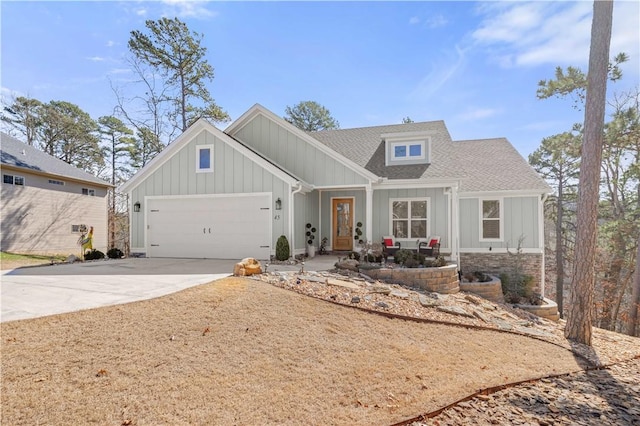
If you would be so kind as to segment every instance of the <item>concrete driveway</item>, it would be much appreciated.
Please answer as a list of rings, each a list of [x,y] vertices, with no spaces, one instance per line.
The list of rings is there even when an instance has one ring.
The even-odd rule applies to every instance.
[[[206,283],[228,276],[232,273],[235,260],[192,259],[161,259],[131,258],[129,259],[110,260],[15,269],[4,273],[0,276],[0,303],[1,307],[0,318],[1,322],[44,316],[154,298],[182,290],[189,287]]]

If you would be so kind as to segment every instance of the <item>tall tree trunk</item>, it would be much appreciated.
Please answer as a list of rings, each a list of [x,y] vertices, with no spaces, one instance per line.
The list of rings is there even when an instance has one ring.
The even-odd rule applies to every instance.
[[[594,1],[585,113],[584,132],[579,182],[577,213],[577,228],[575,254],[572,277],[573,288],[571,294],[571,304],[564,337],[591,346],[595,279],[594,263],[597,234],[597,210],[599,195],[600,172],[602,157],[603,134],[609,52],[611,36],[613,0]]]
[[[629,321],[627,330],[627,334],[631,336],[635,336],[638,325],[638,319],[640,307],[640,234],[638,237],[638,245],[636,257],[635,277],[633,287],[631,302],[629,317]]]
[[[558,181],[557,215],[556,228],[556,301],[560,317],[563,318],[564,281],[564,253],[565,255],[563,236],[563,179],[562,175]]]

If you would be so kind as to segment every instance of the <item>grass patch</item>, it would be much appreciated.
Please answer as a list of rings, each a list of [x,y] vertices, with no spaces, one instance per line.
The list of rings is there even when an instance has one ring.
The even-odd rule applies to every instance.
[[[64,261],[68,255],[60,255],[62,254],[54,255],[30,254],[20,254],[5,252],[0,252],[0,265],[2,265],[2,269],[12,269],[24,266],[31,266],[35,265],[55,263]]]

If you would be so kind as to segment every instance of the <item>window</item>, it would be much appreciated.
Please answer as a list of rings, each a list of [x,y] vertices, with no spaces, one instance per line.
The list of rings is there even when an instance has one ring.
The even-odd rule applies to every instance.
[[[25,181],[24,177],[20,176],[17,176],[5,174],[3,176],[3,183],[13,185],[19,186],[23,186],[25,185]]]
[[[82,188],[82,195],[95,196],[95,191],[94,189]]]
[[[392,161],[415,160],[425,160],[425,141],[409,141],[407,142],[394,142],[391,144],[392,148]]]
[[[390,199],[391,207],[391,233],[395,238],[402,239],[410,239],[427,238],[429,232],[428,227],[429,199]]]
[[[49,184],[58,185],[62,185],[66,184],[64,182],[59,180],[49,179],[48,182]]]
[[[196,147],[196,172],[201,173],[209,172],[213,172],[213,145],[201,145]]]
[[[481,240],[502,240],[502,202],[498,199],[492,199],[490,200],[481,200],[482,211],[481,214]]]
[[[71,225],[72,229],[71,232],[74,233],[85,233],[87,230],[86,225],[82,224],[80,225]]]

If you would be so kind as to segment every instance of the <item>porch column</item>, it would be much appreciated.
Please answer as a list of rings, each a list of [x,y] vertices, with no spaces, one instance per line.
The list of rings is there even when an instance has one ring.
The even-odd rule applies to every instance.
[[[365,225],[365,234],[367,242],[372,243],[373,241],[372,234],[373,236],[373,190],[370,183],[365,188],[365,204],[366,208]]]
[[[451,215],[450,213],[451,223],[451,260],[457,262],[458,262],[459,252],[458,254],[459,234],[459,210],[458,189],[457,185],[452,185],[450,193],[450,207]]]

